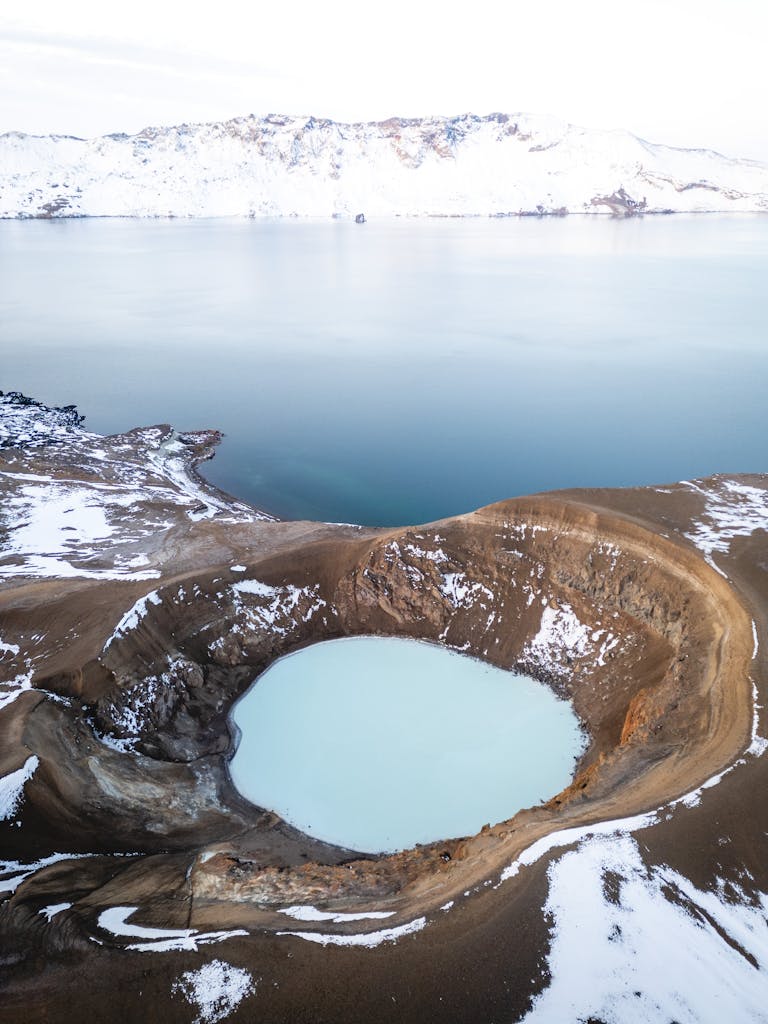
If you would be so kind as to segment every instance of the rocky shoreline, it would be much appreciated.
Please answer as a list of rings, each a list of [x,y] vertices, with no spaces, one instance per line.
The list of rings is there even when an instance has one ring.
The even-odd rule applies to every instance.
[[[387,994],[435,967],[435,956],[479,959],[481,976],[470,987],[440,968],[440,992],[453,999],[452,1020],[492,1020],[469,1010],[481,987],[505,1019],[516,1019],[554,984],[532,966],[547,956],[544,875],[556,849],[642,828],[682,855],[682,866],[703,889],[711,882],[689,824],[693,813],[718,849],[718,866],[738,877],[766,811],[731,823],[726,844],[717,833],[731,776],[762,776],[762,654],[768,594],[768,477],[718,477],[659,488],[555,493],[508,501],[420,528],[382,529],[278,521],[207,486],[193,471],[219,440],[215,431],[180,435],[161,425],[106,438],[84,432],[74,410],[55,410],[0,395],[0,416],[15,422],[0,445],[0,714],[4,740],[0,754],[0,944],[7,997],[0,1019],[69,1020],[74,1011],[61,973],[73,965],[95,985],[83,998],[94,1021],[111,1019],[98,1002],[103,968],[125,981],[143,975],[152,954],[151,1004],[129,999],[121,1020],[192,1020],[190,1003],[174,985],[189,964],[248,973],[265,1020],[356,1019],[360,1006],[341,992],[355,963],[355,992],[366,984],[365,1020],[392,1019]],[[478,833],[378,858],[319,843],[240,797],[229,780],[229,708],[257,674],[282,654],[322,639],[362,634],[399,635],[426,639],[538,677],[570,699],[591,737],[572,786],[548,802]],[[511,928],[527,935],[513,971],[481,952]],[[426,979],[397,1020],[434,1017],[437,994]],[[232,1020],[254,1018],[245,995],[230,1007]],[[768,892],[768,881],[749,863],[754,892]],[[212,943],[228,963],[201,952]],[[270,972],[275,985],[252,982]]]

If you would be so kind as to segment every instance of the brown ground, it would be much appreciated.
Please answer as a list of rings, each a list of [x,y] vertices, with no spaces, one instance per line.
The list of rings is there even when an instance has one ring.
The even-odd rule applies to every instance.
[[[191,1021],[195,1013],[171,988],[180,973],[219,957],[262,980],[228,1021],[506,1021],[517,1020],[541,985],[549,934],[544,916],[547,856],[495,890],[500,872],[537,839],[555,830],[652,810],[689,791],[737,759],[751,741],[753,677],[763,691],[764,655],[753,666],[753,619],[760,637],[768,636],[768,535],[763,529],[734,539],[727,554],[715,555],[722,577],[684,536],[704,510],[705,494],[685,485],[661,490],[577,491],[513,500],[422,528],[375,530],[313,524],[245,521],[235,513],[194,522],[172,508],[173,525],[146,545],[162,578],[148,582],[14,579],[0,593],[0,639],[28,647],[34,634],[46,634],[36,653],[34,687],[1,712],[0,776],[16,770],[34,753],[41,764],[26,787],[20,818],[0,823],[0,848],[5,859],[32,862],[56,850],[103,855],[61,862],[30,875],[0,907],[0,963],[5,976],[0,1021]],[[225,763],[232,744],[226,717],[230,704],[274,658],[305,643],[356,633],[405,634],[448,643],[507,668],[523,667],[570,697],[592,738],[572,787],[549,802],[466,839],[450,840],[389,857],[367,858],[317,842],[241,799],[231,786]],[[650,861],[682,869],[698,886],[748,865],[758,887],[768,890],[768,812],[754,796],[767,780],[764,759],[748,759],[694,808],[683,808],[643,833]],[[378,921],[335,925],[292,922],[274,911],[296,902],[344,911],[393,910],[387,929],[426,915],[427,928],[374,949],[322,946],[273,933],[287,929],[355,934],[383,927]],[[131,952],[95,924],[101,909],[137,905],[136,921],[161,928],[247,929],[248,935],[192,952]],[[567,606],[592,630],[613,630],[620,642],[602,659],[596,643],[578,655],[530,648],[541,619],[542,596],[553,610]],[[260,596],[235,598],[229,585],[244,578],[305,589],[298,602],[267,627]],[[98,733],[121,735],[122,711],[147,689],[148,679],[156,689],[142,712],[135,753],[120,753],[99,742]],[[461,573],[492,595],[457,607],[440,589],[446,572]],[[160,597],[138,626],[101,649],[133,601],[156,588]],[[74,906],[47,924],[38,909],[65,900]],[[715,495],[723,482],[715,478],[699,484]],[[37,453],[36,471],[58,471]],[[727,829],[728,850],[714,842]],[[765,489],[765,477],[747,481]]]

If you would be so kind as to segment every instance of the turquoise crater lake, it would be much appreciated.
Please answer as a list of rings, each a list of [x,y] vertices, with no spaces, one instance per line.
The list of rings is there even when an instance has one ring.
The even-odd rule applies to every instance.
[[[366,852],[390,852],[445,838],[477,833],[484,824],[508,819],[519,810],[553,796],[569,783],[585,740],[572,707],[541,683],[432,644],[398,638],[356,637],[315,644],[276,661],[235,705],[232,717],[242,735],[229,769],[235,786],[249,801],[272,810],[313,837]]]

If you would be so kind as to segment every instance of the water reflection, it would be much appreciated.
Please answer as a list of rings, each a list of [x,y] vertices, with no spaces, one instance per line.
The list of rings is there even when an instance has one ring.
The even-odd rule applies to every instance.
[[[77,402],[93,430],[116,431],[151,422],[172,422],[182,428],[218,426],[228,438],[206,473],[220,486],[286,516],[387,524],[426,521],[516,494],[560,487],[660,482],[718,471],[765,470],[762,439],[768,430],[763,383],[768,375],[768,312],[764,298],[768,221],[762,218],[699,216],[620,221],[593,218],[345,223],[218,221],[81,221],[0,223],[0,389],[21,389],[56,404]]]

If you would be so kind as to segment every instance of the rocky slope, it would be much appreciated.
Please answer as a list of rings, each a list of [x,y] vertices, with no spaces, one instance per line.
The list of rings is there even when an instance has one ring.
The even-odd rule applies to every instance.
[[[712,151],[679,149],[652,144],[623,131],[596,131],[526,114],[493,114],[483,117],[469,115],[348,124],[313,118],[283,116],[245,117],[223,122],[147,129],[134,136],[113,135],[87,140],[61,136],[35,137],[13,132],[0,135],[0,217],[139,216],[353,216],[363,210],[368,216],[482,216],[532,214],[607,213],[622,216],[647,212],[768,211],[768,165],[727,158]]]
[[[93,1021],[372,1020],[402,1020],[706,1020],[712,1002],[730,1020],[761,1021],[768,963],[765,781],[763,637],[768,627],[768,478],[727,478],[628,491],[580,491],[513,500],[420,528],[376,530],[326,524],[277,522],[202,485],[191,467],[212,452],[213,432],[179,435],[161,426],[107,439],[83,432],[75,410],[48,410],[13,395],[0,397],[0,416],[7,424],[0,476],[0,944],[4,990],[0,1020]],[[318,842],[239,797],[228,777],[228,709],[250,680],[276,657],[315,640],[357,633],[419,636],[511,668],[523,667],[571,698],[592,739],[572,785],[548,802],[480,832],[384,857],[366,857]],[[118,1013],[109,999],[117,983],[125,994]]]

